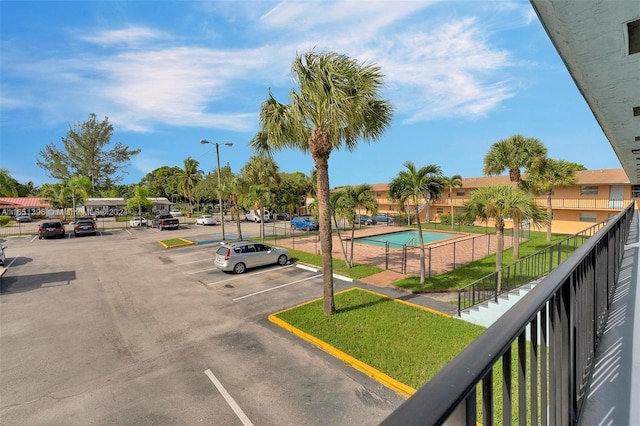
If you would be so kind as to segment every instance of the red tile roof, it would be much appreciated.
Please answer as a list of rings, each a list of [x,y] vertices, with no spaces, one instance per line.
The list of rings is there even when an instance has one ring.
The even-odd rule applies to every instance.
[[[0,206],[7,208],[10,207],[24,208],[25,207],[36,207],[49,206],[50,204],[47,198],[35,197],[0,197]]]

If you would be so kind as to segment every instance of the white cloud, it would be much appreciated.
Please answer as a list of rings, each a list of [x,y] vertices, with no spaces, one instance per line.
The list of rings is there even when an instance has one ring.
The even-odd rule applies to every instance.
[[[102,45],[125,44],[135,44],[168,37],[163,32],[155,30],[151,28],[138,26],[132,26],[126,28],[111,30],[106,30],[100,31],[94,34],[82,35],[78,37],[81,40],[91,43]]]

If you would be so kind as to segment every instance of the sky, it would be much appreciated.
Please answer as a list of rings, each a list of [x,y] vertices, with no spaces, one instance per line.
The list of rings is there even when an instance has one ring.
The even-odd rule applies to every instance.
[[[581,163],[588,169],[621,168],[620,163],[540,23],[529,1],[386,0],[208,1],[34,1],[0,0],[0,165],[22,184],[31,181],[38,186],[56,181],[35,163],[48,143],[58,145],[69,130],[95,114],[101,122],[106,116],[115,129],[109,147],[118,142],[142,151],[125,168],[122,183],[137,183],[148,173],[164,165],[182,167],[186,158],[196,158],[205,174],[216,168],[215,146],[199,144],[200,139],[234,145],[219,147],[220,162],[237,174],[253,154],[249,142],[259,129],[259,110],[270,89],[279,102],[289,103],[289,93],[297,88],[290,69],[296,55],[313,50],[317,52],[334,51],[364,63],[378,64],[385,78],[381,96],[394,106],[393,122],[377,142],[360,142],[354,151],[334,150],[329,161],[330,186],[389,183],[409,160],[419,167],[436,163],[446,176],[481,177],[484,157],[493,143],[516,134],[538,138],[547,148],[549,157]],[[309,175],[314,167],[311,155],[290,149],[273,154],[281,172],[299,171]]]

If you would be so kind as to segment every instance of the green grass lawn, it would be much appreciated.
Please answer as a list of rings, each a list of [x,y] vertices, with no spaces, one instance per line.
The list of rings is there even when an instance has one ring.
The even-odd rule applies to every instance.
[[[358,289],[353,289],[335,294],[337,315],[327,316],[323,313],[321,299],[275,314],[277,318],[357,359],[402,383],[415,389],[419,388],[472,341],[483,332],[484,328],[426,310],[422,308],[393,300],[381,295]]]

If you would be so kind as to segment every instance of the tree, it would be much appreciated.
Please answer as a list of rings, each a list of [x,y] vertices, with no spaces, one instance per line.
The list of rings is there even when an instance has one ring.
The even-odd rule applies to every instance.
[[[165,197],[170,199],[172,195],[177,193],[177,181],[176,177],[180,174],[182,169],[176,166],[168,167],[170,166],[162,166],[146,174],[141,180],[139,184],[145,186],[149,191],[150,197]]]
[[[297,91],[290,91],[290,104],[282,104],[275,99],[270,90],[268,98],[261,106],[260,119],[260,130],[251,141],[252,147],[261,152],[270,152],[287,148],[300,150],[312,156],[317,174],[316,186],[319,208],[320,241],[323,269],[323,310],[326,315],[335,315],[332,257],[332,242],[329,173],[328,162],[332,150],[343,148],[353,152],[361,138],[364,142],[377,141],[391,122],[393,109],[388,101],[381,99],[380,94],[383,82],[383,75],[379,67],[373,64],[360,64],[347,56],[331,52],[316,53],[312,51],[296,57],[291,69],[299,86]]]
[[[43,184],[41,188],[40,195],[45,198],[47,198],[52,207],[63,210],[63,221],[66,217],[66,208],[68,205],[71,197],[71,193],[69,187],[60,183],[54,184]]]
[[[483,220],[493,219],[495,223],[496,236],[497,240],[496,247],[496,265],[497,279],[496,298],[501,289],[503,263],[505,219],[516,217],[533,221],[535,226],[540,227],[549,223],[549,218],[545,212],[541,210],[533,198],[520,189],[510,185],[495,185],[490,187],[478,188],[472,192],[469,199],[463,207],[466,220],[473,221],[479,218]],[[514,239],[513,237],[515,250],[515,236]]]
[[[202,171],[198,170],[199,162],[191,157],[189,157],[184,160],[184,167],[177,175],[178,184],[177,188],[184,197],[188,200],[190,207],[190,211],[193,215],[193,202],[194,200],[193,191],[198,182],[202,181]]]
[[[367,184],[363,184],[355,187],[349,186],[342,188],[342,195],[339,200],[339,205],[340,209],[348,218],[352,228],[351,231],[351,249],[348,267],[353,268],[354,243],[355,223],[355,218],[357,211],[361,208],[367,209],[373,215],[377,214],[378,204],[372,192],[373,190],[371,186]]]
[[[18,183],[15,179],[11,177],[9,170],[4,168],[0,168],[0,196],[7,197],[18,197]]]
[[[547,156],[547,149],[538,139],[517,134],[494,143],[484,158],[484,163],[483,172],[488,175],[498,175],[507,170],[509,171],[509,175],[512,185],[520,187],[522,183],[522,178],[521,169],[530,167],[538,161]],[[513,217],[514,259],[519,259],[519,254],[520,230],[521,218],[517,217]]]
[[[549,158],[544,158],[532,165],[527,173],[525,181],[527,187],[531,188],[535,193],[543,193],[547,195],[547,214],[549,218],[553,218],[552,197],[554,188],[559,187],[568,187],[576,184],[578,179],[574,176],[576,171],[585,169],[583,165],[563,160],[557,160]],[[546,241],[551,242],[552,226],[550,221],[546,233]]]
[[[73,212],[74,218],[77,217],[77,203],[83,203],[85,199],[89,196],[91,189],[91,182],[88,177],[84,176],[72,176],[69,180],[67,184],[71,195],[73,208]]]
[[[397,201],[403,206],[409,203],[415,205],[416,218],[419,236],[420,262],[420,284],[424,284],[425,278],[425,254],[424,241],[420,218],[420,210],[419,208],[421,200],[431,196],[435,192],[442,187],[442,173],[440,167],[436,165],[428,165],[417,169],[412,162],[408,161],[403,164],[407,170],[400,171],[397,176],[393,179],[389,185],[388,193],[392,199]]]
[[[345,192],[341,189],[331,193],[330,198],[332,216],[333,218],[340,244],[345,264],[349,268],[353,267],[351,262],[350,264],[346,251],[346,242],[343,243],[343,241],[337,219],[337,214],[343,215],[347,215],[343,208],[343,202],[342,198],[345,196]],[[352,240],[353,243],[353,237]]]
[[[131,211],[138,209],[138,216],[142,218],[142,213],[143,209],[146,211],[153,209],[153,203],[148,199],[149,195],[149,189],[141,185],[136,185],[134,191],[134,196],[127,200],[127,208]]]
[[[266,201],[279,180],[278,170],[278,166],[271,157],[262,155],[253,155],[241,170],[242,175],[250,185],[250,189],[254,196],[253,201],[258,204],[261,218],[260,223],[260,233],[261,241],[264,242],[264,214]]]
[[[127,146],[118,141],[110,151],[105,148],[110,144],[114,129],[106,116],[103,121],[98,122],[96,115],[92,113],[87,121],[79,124],[69,130],[66,136],[62,138],[63,150],[59,149],[54,143],[48,144],[45,149],[40,151],[40,157],[37,161],[38,166],[48,171],[50,177],[66,182],[74,175],[85,176],[90,179],[92,186],[92,193],[97,193],[102,190],[109,188],[110,184],[117,183],[123,179],[123,170],[133,156],[139,154],[141,150],[130,150]]]
[[[454,210],[453,203],[452,192],[455,187],[462,187],[462,178],[460,174],[456,174],[449,177],[443,177],[442,180],[444,187],[448,189],[449,193],[449,197],[451,208],[451,228],[453,231],[454,225]]]

